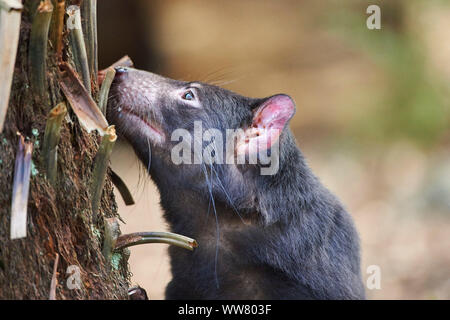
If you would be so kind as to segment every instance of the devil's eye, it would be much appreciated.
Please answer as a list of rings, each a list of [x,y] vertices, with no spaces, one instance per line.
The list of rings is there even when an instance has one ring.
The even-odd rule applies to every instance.
[[[182,97],[183,99],[188,100],[193,100],[195,98],[193,92],[189,90],[190,91],[185,92]]]

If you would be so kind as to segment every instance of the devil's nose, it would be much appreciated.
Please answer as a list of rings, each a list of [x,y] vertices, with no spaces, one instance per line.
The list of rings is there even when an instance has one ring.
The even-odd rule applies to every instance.
[[[128,76],[129,72],[128,68],[119,66],[114,68],[116,72],[114,78],[115,82],[121,82],[125,81]]]
[[[120,73],[127,72],[127,68],[126,67],[118,66],[119,67],[115,67],[116,72]]]
[[[120,67],[115,67],[116,75],[116,76],[120,76],[127,73],[128,72],[128,68],[119,66]]]

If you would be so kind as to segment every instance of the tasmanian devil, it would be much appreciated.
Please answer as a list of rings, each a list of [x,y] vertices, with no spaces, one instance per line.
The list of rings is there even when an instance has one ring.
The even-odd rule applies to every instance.
[[[192,252],[175,247],[169,249],[173,279],[166,288],[167,299],[363,299],[365,295],[360,272],[359,240],[351,218],[339,201],[319,181],[310,170],[288,126],[289,121],[295,112],[295,104],[289,96],[281,94],[259,99],[245,97],[216,86],[198,82],[186,82],[169,79],[155,74],[131,68],[119,67],[110,92],[107,115],[108,119],[131,144],[159,189],[164,215],[172,231],[196,239],[200,247]]]

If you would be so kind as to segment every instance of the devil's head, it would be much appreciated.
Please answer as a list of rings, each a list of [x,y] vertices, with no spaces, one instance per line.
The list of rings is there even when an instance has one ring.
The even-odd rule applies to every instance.
[[[260,99],[245,97],[216,86],[198,82],[186,82],[169,79],[152,73],[130,68],[118,67],[116,71],[116,76],[111,88],[107,116],[110,123],[115,124],[119,133],[129,141],[144,164],[152,162],[150,173],[154,176],[168,170],[177,172],[191,178],[203,175],[203,164],[223,166],[232,166],[241,170],[252,168],[266,168],[266,173],[262,169],[262,174],[275,174],[278,169],[278,154],[279,142],[288,121],[295,114],[295,104],[289,96],[282,94]],[[275,168],[272,161],[277,161]]]

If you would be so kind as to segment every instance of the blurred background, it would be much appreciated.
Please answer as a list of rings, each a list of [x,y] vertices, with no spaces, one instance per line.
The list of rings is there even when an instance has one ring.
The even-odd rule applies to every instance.
[[[215,1],[108,0],[99,2],[99,50],[101,67],[106,67],[127,53],[133,59],[137,68],[149,70],[175,79],[204,81],[217,84],[246,96],[263,97],[285,92],[296,100],[297,112],[290,125],[310,165],[326,186],[339,196],[354,218],[361,237],[363,278],[366,283],[368,266],[377,264],[381,269],[381,289],[366,290],[369,299],[450,299],[450,76],[450,2],[441,0],[369,1],[360,0],[284,1],[241,0]],[[137,205],[127,208],[118,193],[119,211],[125,222],[121,232],[154,231],[166,230],[159,203],[158,191],[140,166],[129,146],[123,140],[113,153],[113,167],[124,179],[134,194]],[[145,288],[151,299],[164,299],[164,288],[171,278],[166,245],[156,244],[131,248],[130,263],[134,282]],[[381,7],[381,30],[369,30],[366,26],[366,9],[372,3]]]

